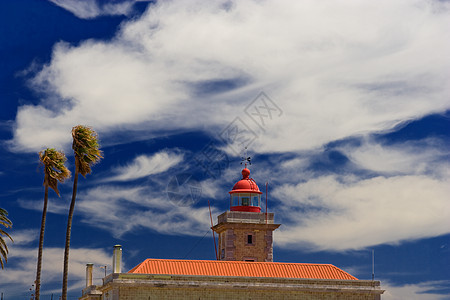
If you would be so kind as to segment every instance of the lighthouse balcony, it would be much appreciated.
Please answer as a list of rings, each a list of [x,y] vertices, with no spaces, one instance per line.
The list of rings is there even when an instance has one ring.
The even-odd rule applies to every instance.
[[[218,224],[223,223],[243,223],[266,224],[274,224],[274,213],[267,213],[267,217],[265,213],[259,212],[259,213],[239,211],[227,211],[218,216]]]

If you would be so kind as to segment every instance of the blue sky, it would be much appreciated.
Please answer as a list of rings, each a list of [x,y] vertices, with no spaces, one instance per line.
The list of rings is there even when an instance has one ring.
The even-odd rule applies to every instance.
[[[72,235],[70,259],[69,296],[76,300],[84,285],[85,263],[95,263],[95,284],[101,282],[103,264],[111,271],[112,245],[122,244],[126,271],[147,258],[215,259],[207,206],[210,199],[213,218],[229,208],[228,192],[239,178],[244,147],[252,158],[251,175],[263,190],[269,184],[269,209],[281,225],[274,237],[274,261],[334,264],[361,279],[371,279],[373,250],[375,250],[375,276],[386,290],[383,299],[447,299],[450,292],[450,176],[449,159],[450,133],[450,6],[448,1],[239,1],[180,1],[154,2],[140,1],[10,0],[0,2],[1,105],[0,116],[0,207],[7,209],[14,224],[7,267],[0,271],[0,290],[7,299],[24,299],[34,280],[43,194],[43,176],[37,153],[47,147],[55,147],[67,153],[69,169],[73,170],[70,129],[77,124],[91,125],[100,136],[104,159],[93,168],[93,173],[80,180]],[[41,296],[60,295],[65,228],[72,187],[72,181],[60,185],[61,197],[51,192],[47,219]]]

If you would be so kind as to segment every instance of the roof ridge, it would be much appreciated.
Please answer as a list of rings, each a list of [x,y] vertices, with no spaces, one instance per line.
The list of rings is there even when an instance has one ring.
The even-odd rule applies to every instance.
[[[303,263],[276,261],[256,261],[248,262],[250,261],[232,260],[224,260],[202,259],[192,259],[170,258],[148,258],[144,260],[152,260],[173,261],[194,262],[203,262],[224,263],[231,263],[258,264],[291,264],[312,265],[318,265],[323,266],[328,265],[337,268],[337,267],[332,264],[320,263]]]
[[[153,258],[147,258],[144,262],[148,260],[172,261],[195,262],[202,262],[223,263],[230,263],[257,264],[291,264],[312,265],[320,265],[322,266],[327,265],[332,266],[339,269],[339,268],[333,265],[334,264],[324,263],[307,263],[287,262],[256,262],[240,261],[212,260],[203,260],[199,259],[199,260],[194,259],[190,260],[186,259],[173,259]]]
[[[357,279],[356,277],[347,272],[336,266],[332,264],[328,264],[337,270],[338,271],[354,278]]]
[[[267,277],[300,278],[335,279],[354,280],[358,279],[341,269],[331,264],[309,263],[279,262],[256,262],[234,261],[200,260],[172,259],[148,258],[130,270],[128,273],[188,275],[219,276],[234,276]]]

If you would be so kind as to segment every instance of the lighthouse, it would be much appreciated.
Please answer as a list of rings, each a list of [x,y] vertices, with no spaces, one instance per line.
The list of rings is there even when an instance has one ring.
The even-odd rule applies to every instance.
[[[237,181],[230,192],[230,210],[225,212],[218,216],[218,223],[211,228],[219,235],[219,240],[218,245],[219,251],[218,260],[235,261],[273,262],[273,231],[281,225],[274,223],[274,213],[261,212],[261,197],[262,193],[257,184],[250,176],[250,171],[246,165],[242,172],[242,179]]]

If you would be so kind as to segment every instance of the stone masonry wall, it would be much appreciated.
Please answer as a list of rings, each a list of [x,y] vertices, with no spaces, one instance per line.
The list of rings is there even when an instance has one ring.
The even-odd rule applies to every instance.
[[[102,294],[102,300],[138,300],[161,299],[244,299],[248,300],[269,299],[340,300],[380,300],[383,292],[380,288],[380,281],[356,280],[332,280],[310,279],[275,278],[237,277],[169,275],[130,274],[111,274],[103,286],[97,287],[97,291]],[[86,294],[82,299],[88,299]]]
[[[273,262],[273,231],[281,225],[273,223],[274,213],[269,213],[266,220],[266,213],[239,212],[237,211],[229,212],[229,211],[222,214],[218,218],[218,224],[213,226],[213,230],[219,234],[219,251],[218,255],[220,260],[235,261],[244,261]],[[252,235],[253,243],[248,243],[248,235]]]
[[[266,233],[265,231],[244,229],[235,229],[234,232],[236,237],[235,242],[235,256],[236,260],[241,261],[249,260],[254,259],[255,261],[262,262],[267,261],[268,253],[267,248]],[[253,244],[247,244],[247,238],[248,234],[253,235]]]
[[[120,288],[118,300],[143,300],[158,299],[162,300],[183,299],[190,299],[194,300],[203,299],[234,299],[257,300],[261,299],[268,300],[283,299],[288,300],[292,299],[313,300],[375,300],[380,299],[380,295],[341,292],[321,292],[299,291],[287,291],[273,290],[257,291],[244,288],[222,289],[192,288],[157,288],[141,287],[124,287]]]

